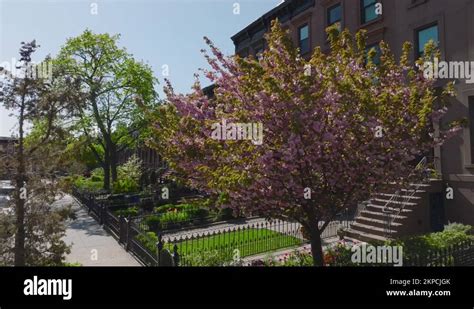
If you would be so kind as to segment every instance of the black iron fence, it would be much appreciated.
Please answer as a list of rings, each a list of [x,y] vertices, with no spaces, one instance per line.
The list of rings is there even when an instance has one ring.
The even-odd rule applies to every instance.
[[[129,251],[133,254],[146,266],[203,266],[236,265],[241,258],[279,250],[295,248],[307,244],[307,236],[299,223],[278,220],[268,221],[262,219],[234,220],[212,225],[195,226],[192,230],[183,230],[179,231],[164,230],[160,232],[153,232],[145,229],[135,222],[134,218],[114,215],[108,208],[105,196],[98,195],[73,189],[73,195],[87,208],[89,213]],[[407,256],[404,260],[404,266],[474,266],[474,241],[469,241],[441,250],[429,252],[428,254]],[[339,220],[330,222],[320,237],[324,239],[338,236],[340,229],[349,227],[352,219],[340,216]]]
[[[298,223],[276,220],[275,221],[255,220],[254,222],[246,224],[242,224],[219,227],[206,231],[181,233],[168,235],[163,235],[164,248],[173,251],[174,256],[179,255],[180,265],[187,266],[208,266],[231,265],[239,262],[241,258],[287,248],[296,247],[300,246],[307,242],[302,233],[301,227]]]
[[[474,240],[469,240],[453,245],[443,249],[429,251],[423,254],[415,254],[405,255],[403,265],[406,266],[429,266],[437,267],[454,266],[474,266]]]

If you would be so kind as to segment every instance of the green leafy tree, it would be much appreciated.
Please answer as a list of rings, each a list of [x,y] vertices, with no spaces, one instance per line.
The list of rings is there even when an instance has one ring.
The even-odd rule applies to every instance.
[[[2,163],[13,167],[14,172],[9,176],[15,188],[11,202],[14,213],[13,233],[6,233],[6,239],[0,243],[7,246],[0,251],[10,252],[12,258],[6,262],[19,266],[41,264],[59,264],[67,248],[61,239],[64,232],[63,217],[51,205],[58,196],[59,192],[54,180],[55,162],[55,155],[50,147],[60,133],[63,120],[69,118],[74,105],[82,100],[79,85],[74,78],[62,78],[58,70],[51,70],[50,75],[34,75],[30,74],[35,67],[32,61],[32,56],[39,46],[34,41],[26,43],[21,43],[19,75],[6,74],[1,82],[0,101],[17,119],[17,136],[18,140],[14,152],[2,158]],[[31,132],[31,137],[27,137],[27,127],[31,125],[35,126]],[[41,65],[51,65],[49,56]],[[5,255],[10,258],[10,253]]]
[[[56,60],[57,65],[63,70],[66,75],[79,78],[81,87],[87,94],[85,101],[76,112],[76,120],[72,128],[82,135],[87,138],[89,148],[104,171],[104,189],[109,190],[112,182],[116,182],[118,178],[117,166],[119,153],[133,142],[133,136],[137,135],[141,127],[140,114],[136,101],[140,100],[143,105],[149,106],[156,103],[156,95],[154,87],[156,81],[149,66],[136,60],[123,48],[118,47],[119,35],[95,34],[87,30],[79,36],[68,40],[61,50]],[[102,151],[98,150],[97,146],[101,147]]]

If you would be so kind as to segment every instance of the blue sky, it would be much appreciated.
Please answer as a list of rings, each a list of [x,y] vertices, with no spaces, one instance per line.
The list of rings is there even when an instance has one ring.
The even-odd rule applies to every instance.
[[[169,78],[177,91],[188,92],[193,82],[193,74],[207,65],[199,50],[205,47],[203,36],[207,36],[227,55],[233,54],[234,46],[230,37],[266,12],[279,4],[282,0],[0,0],[0,62],[12,62],[12,58],[18,59],[18,50],[21,42],[36,39],[41,46],[33,60],[39,61],[48,54],[55,55],[68,38],[79,35],[87,28],[97,33],[121,34],[120,45],[125,47],[137,59],[148,63],[153,69],[161,84],[159,87],[160,93],[163,85],[162,66],[167,65],[169,69]],[[8,112],[0,106],[0,136],[7,136],[11,135],[15,120],[8,117]],[[240,7],[240,14],[233,14],[236,2]],[[97,4],[97,15],[91,14],[94,7],[93,3]]]

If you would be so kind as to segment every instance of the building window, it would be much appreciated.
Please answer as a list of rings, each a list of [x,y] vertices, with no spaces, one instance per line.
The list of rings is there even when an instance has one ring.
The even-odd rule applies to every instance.
[[[381,50],[379,44],[380,43],[374,43],[376,44],[372,44],[366,47],[366,55],[368,54],[370,50],[375,49],[376,54],[375,55],[373,59],[373,63],[376,65],[378,65],[380,64]]]
[[[336,24],[338,24],[337,25],[340,31],[341,29],[342,11],[342,7],[340,3],[339,3],[327,9],[327,25],[330,26]]]
[[[416,52],[418,57],[422,57],[424,53],[425,46],[428,42],[433,41],[437,47],[439,44],[438,25],[436,24],[417,30],[416,41],[417,39],[417,48]]]
[[[376,13],[376,7],[377,1],[375,0],[362,0],[360,1],[361,5],[361,23],[364,24],[374,20],[378,18],[379,17]]]
[[[299,37],[298,39],[299,43],[300,53],[303,55],[309,52],[310,50],[309,30],[309,25],[307,24],[302,26],[298,29]]]

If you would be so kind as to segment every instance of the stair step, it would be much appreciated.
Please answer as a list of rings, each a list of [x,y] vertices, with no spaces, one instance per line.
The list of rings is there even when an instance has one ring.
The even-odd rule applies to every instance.
[[[370,216],[373,216],[377,218],[383,218],[387,215],[386,214],[380,211],[381,212],[372,211],[368,210],[364,210],[360,212],[362,216],[370,218]],[[408,218],[407,216],[399,215],[395,216],[395,215],[390,216],[393,218],[402,220]]]
[[[422,187],[426,188],[431,186],[431,184],[421,183],[410,183],[411,188],[412,187],[415,187],[416,186],[421,188]]]
[[[377,211],[383,214],[384,214],[383,211],[385,208],[385,206],[378,205],[372,204],[368,204],[366,210],[367,208],[374,209],[370,211]],[[403,213],[406,213],[413,212],[413,210],[405,208],[401,209],[402,214]],[[398,211],[399,209],[400,208],[387,207],[386,209],[390,211]]]
[[[356,223],[360,223],[366,225],[370,225],[379,228],[383,228],[387,225],[387,221],[385,220],[375,219],[362,216],[356,218]],[[397,222],[393,222],[391,226],[395,228],[401,226],[402,224]],[[363,222],[358,222],[361,221]]]
[[[421,200],[421,197],[414,195],[416,196],[406,195],[400,195],[396,197],[398,197],[400,199]],[[396,194],[382,193],[377,193],[374,195],[378,196],[382,196],[389,199],[397,195]]]
[[[423,189],[419,188],[417,190],[413,189],[400,189],[401,192],[418,193],[426,193],[427,191]],[[425,188],[424,186],[423,188]]]
[[[378,227],[374,226],[355,222],[351,225],[351,229],[361,232],[372,234],[384,237],[388,234],[395,234],[397,233],[393,229],[389,231],[384,228],[386,227]]]
[[[418,204],[416,203],[410,202],[400,201],[385,199],[373,198],[375,199],[371,199],[371,203],[379,203],[383,205],[386,205],[387,203],[400,205],[411,206],[415,206]]]
[[[344,237],[344,241],[351,242],[355,244],[358,244],[362,242],[364,243],[366,242],[355,238],[350,237],[345,235]]]
[[[347,230],[346,235],[350,238],[355,239],[359,241],[366,242],[379,241],[383,242],[387,240],[389,238],[382,236],[355,230],[351,228],[352,229]]]

